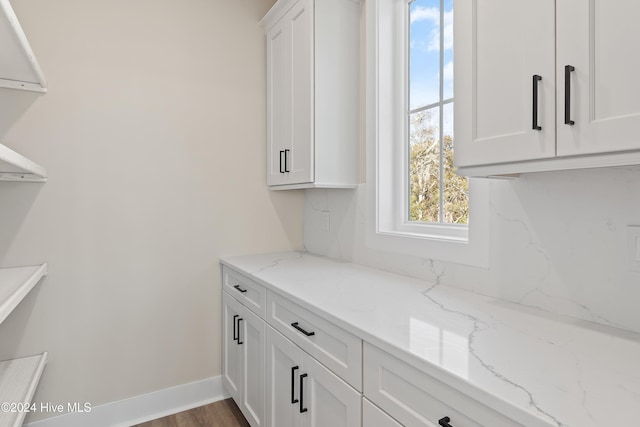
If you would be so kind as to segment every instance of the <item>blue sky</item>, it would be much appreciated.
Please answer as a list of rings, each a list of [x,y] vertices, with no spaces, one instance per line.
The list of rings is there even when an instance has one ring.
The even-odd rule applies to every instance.
[[[412,109],[424,105],[430,104],[438,101],[439,95],[440,34],[440,0],[416,0],[411,4],[410,13],[410,53],[411,57],[410,78],[411,83],[410,92],[410,105]],[[453,97],[453,0],[444,0],[444,99]]]

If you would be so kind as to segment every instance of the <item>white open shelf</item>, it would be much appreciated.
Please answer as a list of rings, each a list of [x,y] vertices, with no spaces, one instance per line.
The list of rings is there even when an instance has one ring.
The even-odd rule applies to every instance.
[[[40,355],[0,362],[0,403],[21,403],[30,402],[34,394],[47,360],[47,352]],[[0,324],[5,319],[47,272],[47,263],[37,266],[6,268],[0,269]],[[23,409],[10,407],[8,411],[0,411],[0,427],[17,427],[22,425],[26,412],[10,409]]]
[[[16,359],[0,362],[0,402],[5,403],[22,403],[31,402],[47,361],[47,352],[39,355]],[[21,427],[27,411],[3,411],[0,411],[0,426],[5,427]]]
[[[44,264],[37,266],[5,268],[0,269],[0,322],[1,324],[13,310],[39,281],[43,276],[47,274],[48,266],[45,262]]]
[[[44,182],[47,178],[47,173],[44,168],[5,146],[0,143],[0,181],[25,181]]]
[[[0,87],[41,92],[46,92],[46,81],[24,32],[8,0],[0,0]]]

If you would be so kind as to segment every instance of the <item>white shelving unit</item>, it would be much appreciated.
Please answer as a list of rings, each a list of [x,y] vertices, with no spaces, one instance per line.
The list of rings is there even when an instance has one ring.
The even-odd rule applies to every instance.
[[[40,355],[0,362],[0,402],[17,403],[22,403],[31,402],[32,398],[35,393],[36,388],[42,374],[47,360],[47,352]],[[18,407],[15,407],[20,410],[13,411],[11,407],[9,411],[0,411],[0,426],[5,427],[17,427],[21,426],[27,412]]]
[[[0,143],[0,181],[22,181],[45,182],[47,178],[47,173],[44,168],[5,146]]]
[[[8,0],[0,0],[0,87],[38,92],[47,92],[46,81],[24,32]],[[19,405],[31,402],[47,361],[47,352],[38,355],[0,362],[0,403],[5,403]],[[48,267],[46,263],[38,266],[7,268],[0,269],[0,323],[2,323],[38,282],[47,274]],[[48,174],[44,168],[5,146],[0,144],[0,181],[8,181],[45,182]],[[0,427],[18,427],[22,425],[27,412],[21,406],[0,411]]]
[[[46,81],[24,32],[8,0],[0,0],[0,87],[40,92],[47,92]]]

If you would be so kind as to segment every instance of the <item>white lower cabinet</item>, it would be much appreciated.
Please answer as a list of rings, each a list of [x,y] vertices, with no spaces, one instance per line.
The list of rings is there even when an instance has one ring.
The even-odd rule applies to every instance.
[[[502,415],[463,394],[444,383],[397,358],[365,342],[364,349],[364,395],[403,425],[409,427],[427,426],[432,427],[513,427],[522,425]]]
[[[308,427],[361,427],[361,412],[362,398],[361,394],[273,328],[267,324],[266,329],[266,372],[266,403],[267,425],[273,427],[303,426]]]
[[[266,418],[268,426],[291,427],[299,424],[299,382],[298,378],[302,364],[302,350],[289,340],[269,326],[267,326],[266,335]]]
[[[264,321],[224,291],[223,294],[223,383],[252,427],[264,427],[264,384],[265,374],[264,370],[265,350],[265,325]]]
[[[223,292],[223,384],[252,427],[514,427],[518,426],[537,427],[548,424],[534,422],[519,423],[510,418],[516,416],[511,412],[499,413],[413,365],[367,342],[352,333],[244,276],[225,268],[222,275],[226,280]]]
[[[231,297],[225,292],[223,292],[223,363],[222,372],[223,382],[226,389],[231,396],[236,402],[240,402],[241,372],[241,349],[237,342],[237,320],[240,316],[242,309],[241,304]]]
[[[356,389],[362,391],[362,340],[358,337],[283,297],[269,291],[267,299],[266,321],[279,332],[344,380]]]
[[[264,319],[266,306],[266,288],[240,274],[223,266],[222,271],[223,289],[236,299],[243,305],[251,310]]]
[[[303,407],[309,410],[303,414],[303,425],[307,427],[318,427],[331,426],[340,427],[361,426],[361,405],[362,395],[310,356],[304,352],[303,357],[303,378],[300,384],[301,388],[301,400],[304,392],[304,398]],[[308,377],[304,378],[305,373]]]

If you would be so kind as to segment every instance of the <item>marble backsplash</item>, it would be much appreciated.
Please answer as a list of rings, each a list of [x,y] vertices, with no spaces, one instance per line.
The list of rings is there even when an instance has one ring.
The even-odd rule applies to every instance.
[[[529,307],[640,333],[640,273],[631,271],[628,260],[627,225],[640,225],[640,167],[630,167],[527,174],[513,180],[490,180],[490,264],[486,269],[445,262],[428,258],[372,249],[366,246],[365,232],[367,209],[367,184],[361,184],[357,190],[337,190],[315,189],[305,191],[304,237],[305,247],[309,252],[366,265],[518,303]],[[330,231],[323,231],[323,214],[330,211]]]

